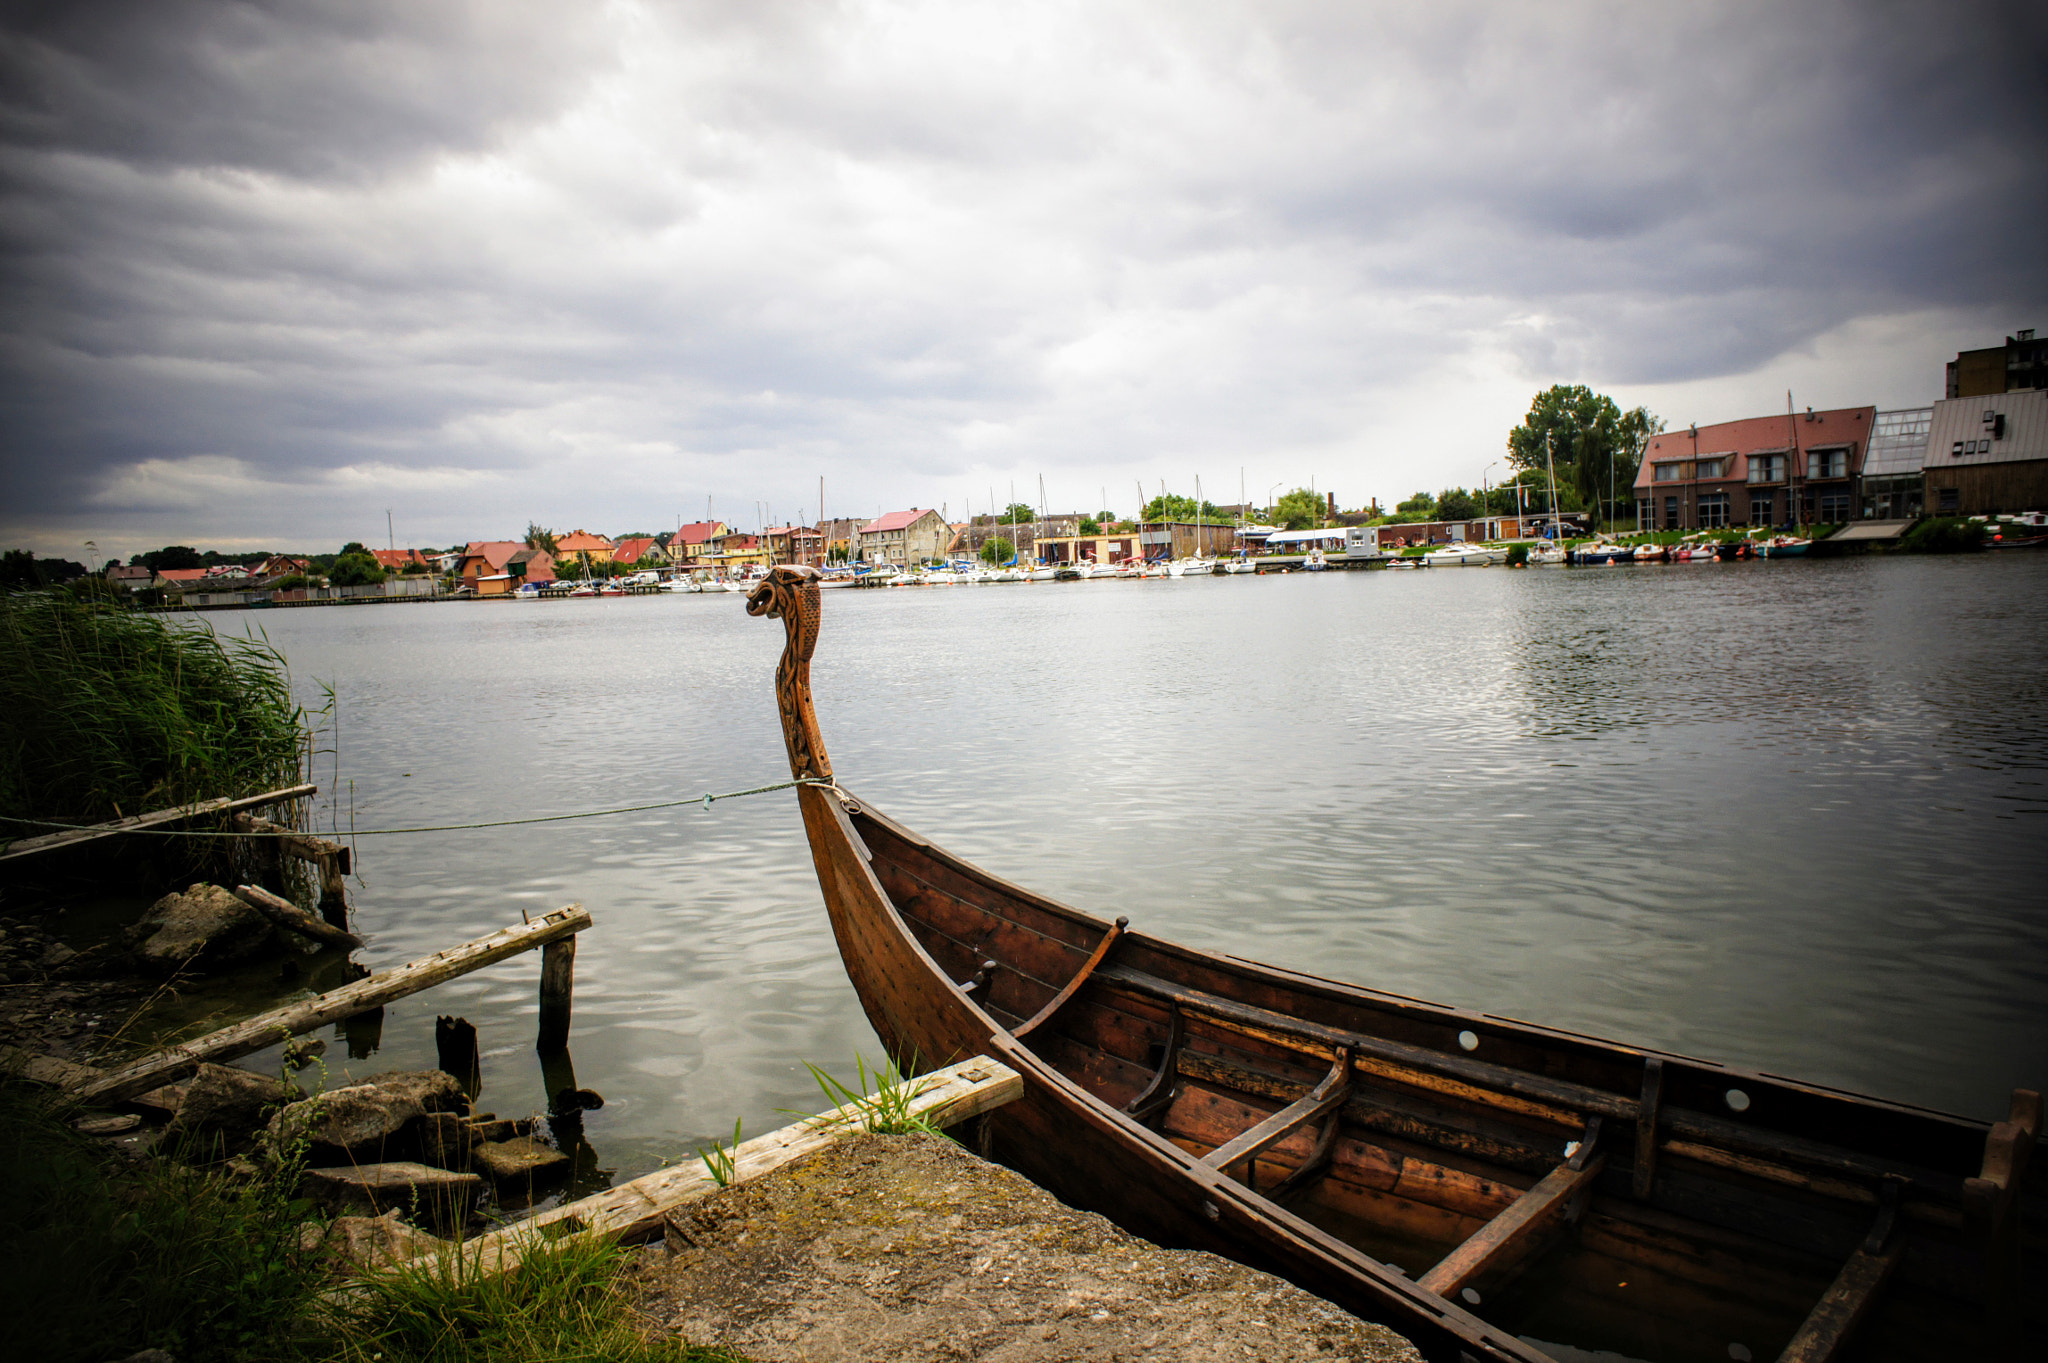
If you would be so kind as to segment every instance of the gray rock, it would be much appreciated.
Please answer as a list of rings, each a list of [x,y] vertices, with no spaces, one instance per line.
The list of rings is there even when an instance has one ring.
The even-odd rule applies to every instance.
[[[321,1206],[340,1214],[376,1217],[395,1211],[439,1227],[461,1226],[484,1184],[477,1175],[433,1168],[416,1162],[402,1161],[305,1170],[300,1193]]]
[[[200,883],[181,893],[173,893],[157,901],[127,933],[136,962],[144,968],[165,974],[188,968],[216,969],[247,957],[273,941],[273,927],[267,919],[222,887]]]
[[[381,1267],[446,1247],[447,1242],[404,1223],[397,1209],[376,1217],[341,1216],[324,1226],[308,1225],[302,1229],[301,1246],[348,1268],[360,1270]]]
[[[418,1119],[418,1138],[421,1155],[426,1162],[445,1168],[460,1170],[469,1168],[472,1150],[479,1142],[471,1125],[460,1116],[445,1112],[430,1112]]]
[[[551,1177],[566,1176],[572,1163],[568,1155],[531,1137],[514,1137],[506,1141],[480,1143],[471,1152],[471,1161],[475,1168],[500,1183],[528,1180],[540,1181]]]
[[[283,1145],[308,1140],[314,1162],[381,1159],[411,1123],[430,1113],[462,1113],[468,1104],[456,1078],[441,1071],[388,1073],[290,1105],[272,1119],[269,1130],[274,1141]]]
[[[169,1129],[175,1137],[196,1139],[204,1143],[219,1142],[231,1150],[242,1148],[270,1117],[273,1110],[307,1096],[297,1084],[287,1084],[278,1077],[261,1075],[232,1066],[202,1064],[184,1086],[186,1090]]]

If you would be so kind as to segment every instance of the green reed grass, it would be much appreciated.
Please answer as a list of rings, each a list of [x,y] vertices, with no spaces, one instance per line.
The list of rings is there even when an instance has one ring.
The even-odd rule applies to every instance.
[[[915,1100],[923,1091],[923,1082],[906,1080],[893,1065],[877,1065],[871,1072],[863,1056],[856,1052],[856,1086],[850,1087],[813,1063],[804,1062],[830,1108],[851,1110],[837,1116],[821,1115],[818,1120],[827,1124],[843,1124],[872,1134],[907,1134],[915,1131],[944,1136],[944,1131],[911,1109]]]
[[[616,1244],[590,1239],[569,1239],[531,1251],[512,1273],[483,1273],[474,1254],[458,1249],[357,1278],[342,1305],[322,1326],[330,1346],[318,1356],[342,1363],[629,1363],[745,1363],[738,1355],[677,1340],[648,1338],[634,1322],[631,1305],[617,1282],[627,1251]]]
[[[253,794],[297,782],[307,748],[307,718],[292,697],[284,658],[262,638],[223,638],[199,623],[81,603],[60,592],[23,592],[0,595],[0,816],[64,823],[93,823],[204,799]],[[0,823],[0,837],[24,837],[49,830]]]

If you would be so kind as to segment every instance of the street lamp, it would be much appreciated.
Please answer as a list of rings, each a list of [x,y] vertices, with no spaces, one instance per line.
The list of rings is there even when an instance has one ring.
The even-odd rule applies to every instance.
[[[1279,485],[1278,481],[1270,486],[1268,492],[1268,522],[1272,521],[1274,514],[1274,506],[1273,495]]]
[[[1490,528],[1485,524],[1490,518],[1490,470],[1500,462],[1497,460],[1489,463],[1482,471],[1482,495],[1479,509],[1482,522],[1482,529]],[[1488,534],[1487,539],[1494,538]]]

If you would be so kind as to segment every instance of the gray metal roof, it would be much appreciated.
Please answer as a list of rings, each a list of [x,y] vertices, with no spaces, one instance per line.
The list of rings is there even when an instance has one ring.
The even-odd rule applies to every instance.
[[[1946,400],[1934,404],[1924,467],[1931,473],[1952,466],[2048,460],[2048,390],[2034,390]],[[1996,433],[1996,424],[1986,417],[2004,416],[2003,434]]]

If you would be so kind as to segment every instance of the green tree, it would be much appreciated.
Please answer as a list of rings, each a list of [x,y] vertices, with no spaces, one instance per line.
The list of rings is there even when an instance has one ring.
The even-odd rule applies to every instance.
[[[530,521],[523,541],[526,548],[544,551],[552,556],[558,553],[556,533]]]
[[[1431,521],[1437,518],[1437,508],[1435,496],[1424,491],[1419,491],[1408,498],[1396,504],[1392,519],[1393,523],[1410,523]]]
[[[189,546],[174,545],[144,553],[137,560],[155,572],[200,568],[207,566],[205,560],[196,549]]]
[[[1573,489],[1581,506],[1601,504],[1623,495],[1632,484],[1648,439],[1664,429],[1664,422],[1640,406],[1624,414],[1612,398],[1581,385],[1555,385],[1536,396],[1524,421],[1510,431],[1507,443],[1510,462],[1518,468],[1545,474],[1543,503],[1547,504],[1548,467],[1554,461],[1561,505],[1568,500],[1561,495],[1566,488]]]
[[[1436,519],[1446,521],[1457,521],[1473,519],[1480,514],[1477,499],[1463,487],[1445,489],[1436,499]]]
[[[1204,500],[1198,505],[1195,499],[1174,494],[1165,494],[1147,503],[1140,516],[1149,523],[1169,521],[1191,523],[1199,519],[1211,523],[1219,523],[1227,519],[1212,502]]]
[[[1000,513],[998,519],[1003,523],[1030,523],[1036,519],[1036,511],[1027,504],[1012,503]]]
[[[993,565],[1008,561],[1015,553],[1014,547],[1008,539],[997,537],[984,542],[979,552],[980,559]]]
[[[1309,528],[1319,523],[1326,508],[1325,500],[1316,493],[1306,488],[1297,488],[1280,497],[1274,507],[1274,519],[1285,530],[1299,530]]]
[[[1083,517],[1078,526],[1078,533],[1085,536],[1100,535],[1102,531],[1102,525],[1093,517]]]
[[[380,584],[386,579],[386,572],[367,552],[344,552],[335,559],[327,574],[330,584],[339,587]]]

